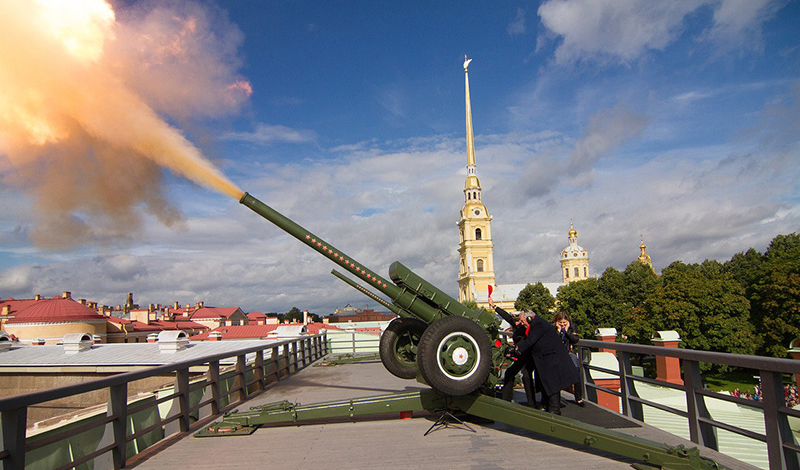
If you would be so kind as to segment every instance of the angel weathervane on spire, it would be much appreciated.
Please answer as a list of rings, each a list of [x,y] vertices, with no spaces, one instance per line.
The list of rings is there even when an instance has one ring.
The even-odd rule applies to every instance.
[[[465,60],[463,66],[466,73],[467,71],[469,63],[473,60],[467,58],[467,55],[465,55]]]

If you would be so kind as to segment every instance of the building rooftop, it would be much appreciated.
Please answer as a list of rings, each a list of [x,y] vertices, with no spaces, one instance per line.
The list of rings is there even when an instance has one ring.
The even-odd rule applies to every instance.
[[[74,354],[66,354],[62,345],[44,346],[14,345],[8,350],[0,352],[0,369],[12,367],[77,366],[148,366],[174,363],[210,355],[237,351],[252,346],[263,345],[265,340],[255,340],[251,341],[190,342],[185,349],[171,353],[162,353],[158,343],[143,343],[95,344],[90,349]]]

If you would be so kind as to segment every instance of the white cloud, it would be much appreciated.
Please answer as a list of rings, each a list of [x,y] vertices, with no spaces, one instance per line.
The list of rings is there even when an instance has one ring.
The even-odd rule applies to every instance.
[[[253,132],[231,132],[222,136],[223,140],[243,141],[255,144],[266,144],[275,142],[298,143],[305,143],[315,141],[317,137],[316,133],[310,130],[300,129],[295,129],[281,125],[272,125],[261,123],[258,124]]]
[[[650,50],[663,50],[678,39],[687,29],[686,17],[704,7],[714,8],[712,23],[698,36],[714,43],[723,53],[738,46],[753,49],[760,40],[762,25],[776,13],[786,2],[782,0],[689,0],[678,2],[655,2],[647,0],[549,0],[540,5],[538,12],[542,22],[551,35],[562,39],[555,52],[556,63],[565,64],[586,60],[629,63],[638,59]]]
[[[719,6],[714,12],[712,27],[706,33],[706,38],[715,43],[724,51],[740,47],[747,49],[760,49],[761,33],[764,23],[775,15],[787,2],[783,0],[750,0],[746,1],[734,0],[721,0]]]
[[[509,24],[507,28],[507,32],[511,37],[518,35],[526,33],[525,18],[525,11],[521,8],[517,8],[516,14],[514,19]]]

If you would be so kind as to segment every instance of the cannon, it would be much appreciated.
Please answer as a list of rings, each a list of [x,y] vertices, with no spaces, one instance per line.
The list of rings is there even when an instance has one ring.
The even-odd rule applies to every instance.
[[[244,205],[340,266],[365,284],[378,291],[390,299],[391,304],[335,270],[334,275],[386,306],[400,317],[391,322],[382,335],[379,349],[382,362],[390,373],[405,379],[417,378],[444,394],[452,396],[466,395],[480,389],[493,387],[497,383],[509,346],[500,328],[501,320],[494,314],[482,309],[474,311],[442,291],[396,260],[389,267],[389,281],[246,192],[245,192],[239,202]]]

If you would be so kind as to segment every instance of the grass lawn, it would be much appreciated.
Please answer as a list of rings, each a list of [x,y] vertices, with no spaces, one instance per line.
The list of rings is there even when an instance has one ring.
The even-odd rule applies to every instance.
[[[741,391],[748,391],[752,393],[755,385],[758,385],[759,380],[753,377],[758,375],[758,371],[746,370],[735,370],[726,373],[711,375],[704,375],[708,389],[715,391],[732,391],[737,388]]]

